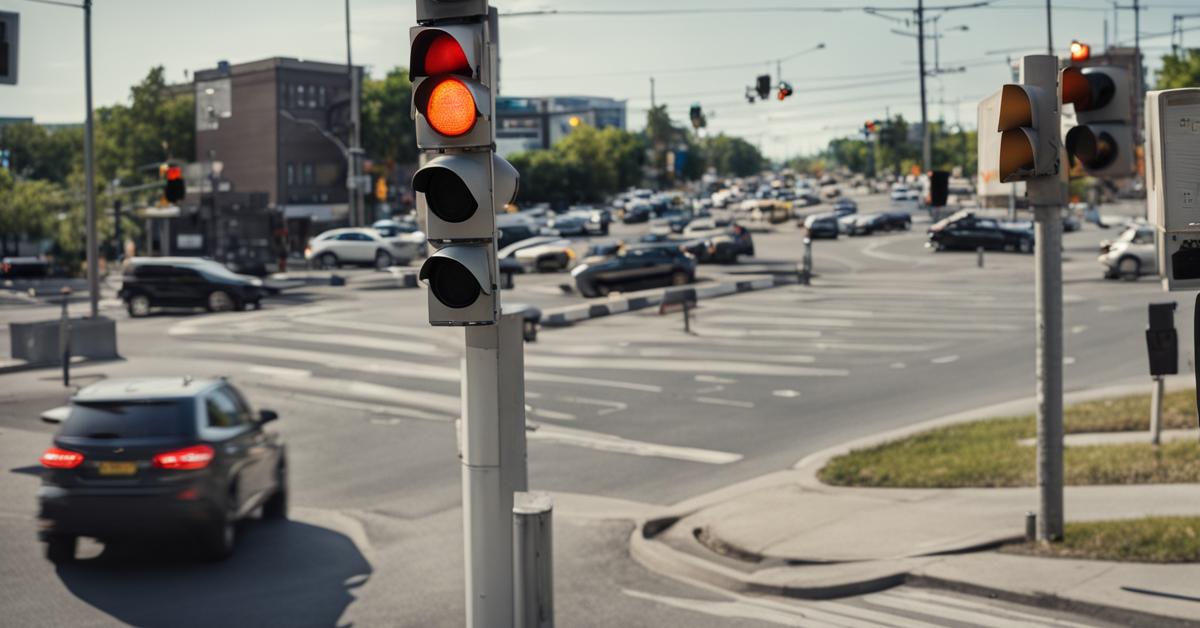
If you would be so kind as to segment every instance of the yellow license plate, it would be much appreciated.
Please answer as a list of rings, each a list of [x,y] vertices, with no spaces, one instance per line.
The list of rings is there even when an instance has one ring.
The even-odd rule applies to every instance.
[[[137,462],[122,462],[104,461],[99,463],[98,470],[100,475],[113,476],[132,475],[136,473],[137,469]]]

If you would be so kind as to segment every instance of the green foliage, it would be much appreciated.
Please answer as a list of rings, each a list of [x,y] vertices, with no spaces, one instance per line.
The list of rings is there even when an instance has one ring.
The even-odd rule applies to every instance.
[[[1200,561],[1200,517],[1147,517],[1137,519],[1088,522],[1068,522],[1064,529],[1064,540],[1059,544],[1030,543],[1005,548],[1007,552],[1062,558],[1157,563],[1192,563]]]
[[[83,127],[53,129],[27,122],[0,126],[0,146],[11,150],[11,171],[21,178],[44,180],[62,184],[73,169],[82,168]]]
[[[1192,48],[1186,50],[1182,58],[1177,58],[1173,55],[1164,55],[1162,59],[1163,64],[1157,75],[1157,89],[1166,89],[1192,87],[1200,87],[1200,48]]]
[[[822,156],[832,163],[848,168],[853,172],[867,174],[871,172],[872,158],[877,160],[876,173],[907,174],[913,165],[921,166],[922,162],[922,148],[920,142],[907,142],[909,125],[901,115],[892,119],[880,122],[877,139],[878,145],[873,154],[871,145],[859,135],[831,140]],[[977,135],[975,131],[948,128],[941,122],[931,122],[931,164],[934,169],[950,171],[960,166],[966,176],[972,176],[977,170]]]
[[[5,170],[0,170],[0,253],[9,254],[10,238],[18,239],[22,238],[35,239],[43,238],[50,234],[54,214],[65,206],[66,202],[60,187],[50,181],[28,180],[16,180]]]
[[[159,66],[150,70],[146,78],[131,88],[130,104],[97,108],[95,115],[96,122],[95,137],[96,181],[105,181],[120,177],[123,183],[144,182],[156,179],[158,175],[156,164],[171,158],[191,161],[195,155],[194,98],[191,94],[179,95],[170,92],[163,76],[163,68]],[[81,158],[77,163],[82,166]]]
[[[552,149],[528,151],[511,155],[508,159],[520,173],[521,179],[517,202],[544,201],[559,205],[602,201],[607,196],[638,183],[641,179],[645,153],[645,142],[640,136],[613,128],[598,130],[591,126],[583,125],[575,129]]]
[[[820,472],[821,480],[832,484],[883,487],[998,487],[1031,486],[1036,483],[1035,448],[1017,442],[1037,436],[1034,416],[1026,416],[967,423],[940,428],[835,458]],[[1194,440],[1170,442],[1159,447],[1150,446],[1148,442],[1115,445],[1068,447],[1064,457],[1066,484],[1073,485],[1200,482],[1200,444]],[[1115,399],[1077,404],[1064,411],[1064,425],[1066,433],[1148,430],[1149,396],[1137,395]],[[1164,400],[1164,425],[1170,428],[1195,427],[1195,413],[1191,390],[1168,394]]]
[[[720,134],[714,137],[707,138],[702,145],[708,167],[715,169],[718,175],[725,176],[747,176],[760,173],[766,165],[766,161],[756,147],[743,139]]]
[[[367,154],[390,165],[416,163],[418,155],[416,144],[414,123],[410,116],[412,89],[408,69],[398,67],[390,70],[382,80],[366,79],[363,84],[362,105],[362,142]]]

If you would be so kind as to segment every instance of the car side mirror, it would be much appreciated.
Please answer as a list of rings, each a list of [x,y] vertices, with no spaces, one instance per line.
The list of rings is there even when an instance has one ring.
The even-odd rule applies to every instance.
[[[272,410],[264,409],[259,411],[259,422],[264,424],[273,421],[277,420],[279,417],[278,413]]]

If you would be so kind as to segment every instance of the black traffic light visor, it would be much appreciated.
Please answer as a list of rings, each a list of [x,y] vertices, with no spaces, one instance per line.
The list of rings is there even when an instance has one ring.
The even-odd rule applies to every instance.
[[[1066,133],[1065,145],[1068,152],[1072,157],[1077,159],[1089,170],[1103,169],[1114,162],[1118,153],[1118,148],[1115,140],[1109,133],[1102,131],[1096,131],[1085,125],[1081,125],[1072,128]]]
[[[459,309],[472,305],[478,298],[480,294],[492,294],[492,284],[488,246],[457,245],[440,249],[426,260],[419,273],[419,279],[428,283],[431,292],[436,299],[447,307]]]
[[[471,218],[479,208],[479,201],[458,173],[448,167],[434,165],[417,171],[413,179],[413,189],[426,195],[426,201],[430,211],[442,220],[452,223],[461,223]]]

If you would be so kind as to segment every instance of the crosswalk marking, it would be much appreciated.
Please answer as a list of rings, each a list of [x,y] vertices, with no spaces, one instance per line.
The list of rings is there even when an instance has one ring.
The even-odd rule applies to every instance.
[[[1045,624],[1018,620],[1011,618],[998,618],[994,612],[974,612],[894,593],[889,591],[864,598],[864,602],[898,611],[915,613],[931,617],[945,619],[992,628],[1011,628],[1019,626],[1037,627]]]
[[[744,458],[741,454],[706,449],[656,444],[587,430],[542,424],[537,429],[526,433],[527,440],[547,441],[578,446],[608,452],[650,457],[668,458],[685,461],[717,465],[731,464]]]
[[[846,377],[849,373],[847,369],[818,368],[717,360],[698,361],[690,360],[647,359],[627,358],[597,358],[587,359],[565,356],[532,355],[526,357],[526,365],[547,368],[629,370],[683,372],[709,372],[786,377]]]

